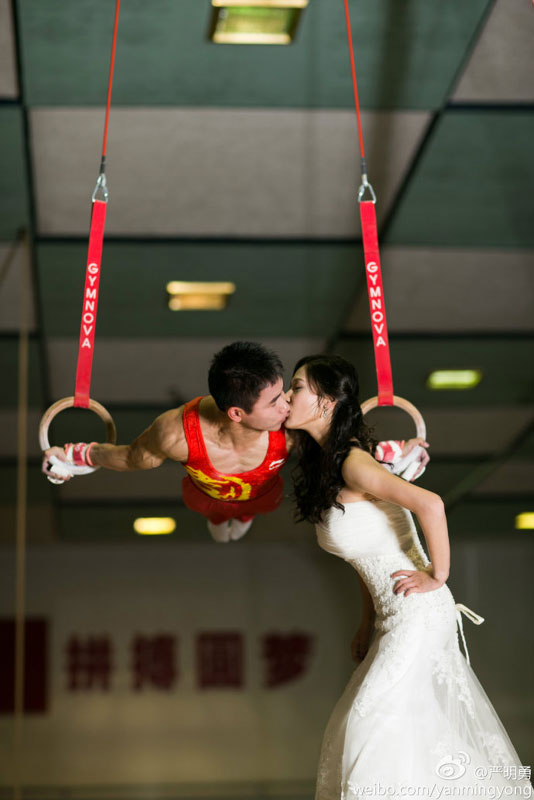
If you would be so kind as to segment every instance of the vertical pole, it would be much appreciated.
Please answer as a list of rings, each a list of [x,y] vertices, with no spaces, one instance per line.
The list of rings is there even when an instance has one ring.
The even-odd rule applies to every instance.
[[[14,800],[20,800],[22,789],[24,698],[25,652],[25,579],[26,557],[27,503],[27,438],[29,346],[30,274],[23,258],[20,275],[20,308],[18,378],[17,458],[16,550],[15,628],[15,674],[14,697],[14,767],[13,796]],[[27,244],[26,234],[22,243]]]

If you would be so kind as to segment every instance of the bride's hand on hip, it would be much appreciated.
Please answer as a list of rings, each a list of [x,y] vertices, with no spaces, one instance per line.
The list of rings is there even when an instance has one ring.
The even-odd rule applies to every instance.
[[[393,591],[396,594],[404,593],[405,598],[412,593],[423,593],[433,591],[439,588],[444,582],[434,577],[426,571],[420,570],[399,570],[391,574],[391,578],[402,578],[396,582]]]

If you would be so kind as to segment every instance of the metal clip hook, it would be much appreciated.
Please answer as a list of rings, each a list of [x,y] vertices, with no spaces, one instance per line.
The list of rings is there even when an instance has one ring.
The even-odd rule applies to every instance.
[[[365,194],[366,190],[369,190],[373,204],[376,204],[376,196],[372,186],[368,181],[366,172],[362,172],[362,182],[359,188],[358,195],[358,202],[362,202],[363,198]]]
[[[108,202],[109,193],[108,192],[105,173],[101,172],[98,177],[92,196],[92,202],[94,202],[97,198],[98,191],[101,190],[103,195],[104,202]]]

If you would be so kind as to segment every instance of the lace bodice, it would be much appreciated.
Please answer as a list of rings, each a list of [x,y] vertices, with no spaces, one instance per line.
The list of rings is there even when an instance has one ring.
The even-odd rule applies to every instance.
[[[413,593],[406,597],[402,594],[396,594],[392,591],[399,578],[392,578],[390,574],[403,568],[414,570],[430,570],[430,562],[420,542],[413,519],[409,511],[390,502],[378,500],[349,503],[345,505],[345,512],[332,506],[326,513],[322,522],[316,526],[318,542],[323,549],[346,560],[359,572],[371,594],[377,617],[375,626],[378,630],[386,631],[399,624],[407,614],[411,620],[420,616],[428,630],[440,624],[455,624],[456,612],[454,601],[447,585],[427,593]]]

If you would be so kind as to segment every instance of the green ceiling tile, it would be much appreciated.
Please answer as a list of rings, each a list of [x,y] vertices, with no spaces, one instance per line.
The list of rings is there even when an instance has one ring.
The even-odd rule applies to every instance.
[[[29,505],[40,504],[45,504],[51,501],[51,485],[42,473],[40,466],[29,466],[27,473],[27,501]],[[7,505],[15,502],[17,490],[17,469],[15,465],[6,465],[0,465],[0,505]]]
[[[333,334],[348,311],[353,296],[362,278],[362,259],[360,246],[352,244],[260,243],[256,244],[193,243],[121,243],[113,241],[105,244],[100,289],[97,335],[111,337],[153,337],[182,336],[211,337],[312,336],[327,337]],[[48,336],[76,336],[79,329],[87,244],[65,244],[41,243],[38,248],[38,259],[44,310],[44,328]],[[165,286],[169,280],[231,280],[238,288],[223,312],[170,312],[167,307]]]
[[[391,244],[522,247],[532,247],[534,243],[534,159],[532,155],[532,143],[534,139],[534,114],[531,110],[481,111],[456,111],[447,112],[434,132],[425,153],[403,198],[387,234],[387,242]]]
[[[496,501],[482,499],[464,502],[453,508],[448,514],[448,525],[451,538],[454,539],[455,534],[476,534],[481,536],[494,535],[506,533],[516,541],[521,538],[528,537],[532,540],[532,530],[515,530],[515,517],[520,513],[531,508],[532,504],[520,499],[503,499]]]
[[[1,177],[0,208],[0,240],[8,241],[14,239],[20,229],[28,226],[28,200],[25,161],[22,111],[18,106],[7,105],[0,108],[0,169]]]
[[[290,46],[217,46],[206,40],[210,9],[208,1],[130,0],[121,7],[113,101],[118,104],[262,107],[349,107],[353,105],[343,6],[330,0],[313,0],[304,12],[295,43]],[[431,3],[426,0],[375,0],[365,3],[351,1],[351,11],[362,104],[368,108],[435,108],[441,104],[490,0],[450,0],[446,3]],[[104,104],[113,18],[113,4],[102,0],[77,0],[76,4],[57,0],[18,0],[26,90],[30,105],[85,105]]]
[[[525,369],[525,365],[532,363],[534,337],[480,338],[459,337],[443,338],[408,337],[396,338],[393,334],[390,338],[391,356],[395,393],[422,407],[445,407],[453,409],[486,406],[506,406],[532,403],[534,391],[532,370]],[[361,399],[376,395],[377,388],[372,341],[359,337],[353,340],[343,339],[337,343],[336,352],[354,363],[359,373],[361,389]],[[453,391],[435,391],[425,388],[426,378],[433,369],[480,368],[484,378],[474,390]]]
[[[0,395],[0,407],[8,408],[17,406],[18,400],[18,376],[19,360],[18,341],[16,337],[10,336],[0,336],[0,363],[2,367],[2,379]],[[44,403],[42,393],[40,355],[37,339],[31,339],[29,349],[29,374],[28,403],[31,408],[42,408]]]

